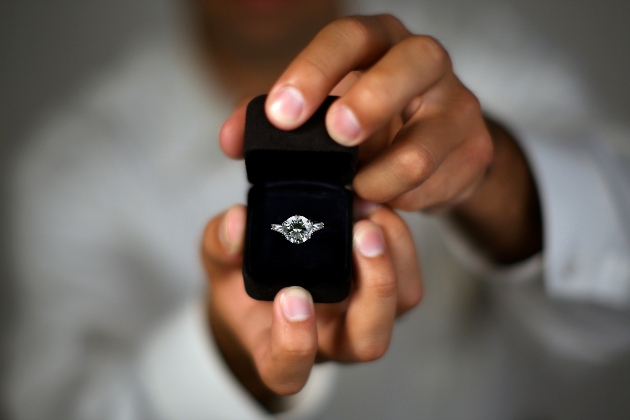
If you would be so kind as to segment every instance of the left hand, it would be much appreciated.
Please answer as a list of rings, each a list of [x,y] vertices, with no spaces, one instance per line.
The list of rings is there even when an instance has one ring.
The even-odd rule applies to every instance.
[[[363,219],[355,223],[353,238],[353,259],[354,267],[353,286],[348,298],[337,304],[313,304],[310,294],[302,288],[292,287],[279,291],[274,302],[258,301],[250,298],[245,291],[242,275],[242,265],[246,218],[246,209],[240,204],[212,219],[208,224],[203,236],[202,255],[209,282],[207,306],[211,328],[217,344],[232,372],[247,390],[264,405],[268,407],[275,401],[277,396],[293,394],[304,386],[316,360],[331,360],[347,363],[368,362],[381,357],[388,348],[396,317],[409,310],[419,303],[422,295],[422,283],[416,251],[411,233],[402,218],[386,206],[360,205],[355,206],[356,216]]]
[[[326,117],[327,129],[332,138],[342,145],[360,145],[360,167],[353,184],[355,192],[362,198],[405,210],[446,210],[468,199],[480,184],[493,157],[493,143],[483,118],[479,102],[473,93],[464,86],[454,73],[449,55],[438,41],[431,37],[411,34],[399,20],[390,15],[348,17],[337,20],[326,26],[293,61],[270,90],[266,104],[267,116],[272,123],[282,129],[294,129],[306,121],[329,94],[339,94],[340,98],[330,107]],[[245,109],[242,105],[226,122],[221,131],[220,141],[225,154],[235,158],[241,156]]]

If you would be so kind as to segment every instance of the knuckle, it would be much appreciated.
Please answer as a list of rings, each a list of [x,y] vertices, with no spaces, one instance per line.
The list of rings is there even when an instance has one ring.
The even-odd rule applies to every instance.
[[[409,192],[401,195],[390,201],[389,204],[393,207],[400,210],[409,212],[417,210],[422,207],[421,205],[416,197]]]
[[[379,341],[375,341],[365,342],[361,343],[356,346],[354,351],[357,361],[363,363],[373,361],[381,358],[386,352],[388,348],[389,342],[387,341],[377,340]]]
[[[387,96],[391,98],[392,93],[390,87],[391,89],[390,75],[384,70],[380,68],[374,68],[369,75],[362,80],[362,88],[360,91],[360,96],[359,100],[361,104],[374,106],[379,105],[379,102],[372,102],[382,100],[382,96]],[[364,102],[366,101],[373,101],[371,102]]]
[[[381,274],[373,277],[368,285],[368,287],[371,293],[378,298],[386,298],[392,296],[396,293],[397,289],[397,284],[395,276],[388,274]]]
[[[376,15],[375,18],[380,21],[384,24],[390,26],[397,26],[401,28],[405,28],[402,22],[396,17],[392,14],[388,13],[381,13],[383,14]]]
[[[388,33],[392,34],[395,37],[405,36],[409,34],[408,30],[404,25],[398,18],[393,15],[388,13],[384,13],[376,16],[377,21],[385,28],[386,28]],[[393,38],[390,42],[394,42]]]
[[[301,382],[293,381],[287,381],[285,382],[281,382],[267,383],[266,385],[275,393],[281,396],[286,396],[293,395],[297,393],[304,387],[305,383]]]
[[[375,42],[380,45],[387,47],[396,44],[399,40],[407,37],[410,34],[401,21],[391,14],[383,14],[372,16],[363,16],[359,15],[344,17],[337,20],[328,27],[336,35],[349,40],[359,49],[366,50],[371,43]]]
[[[316,54],[311,52],[310,54],[303,54],[297,59],[300,60],[308,67],[315,71],[317,73],[311,75],[312,82],[319,81],[329,79],[331,76],[330,70],[323,64],[321,64],[325,62],[322,57]]]
[[[399,151],[395,156],[395,173],[397,173],[399,179],[407,185],[417,185],[427,178],[433,171],[436,164],[435,158],[423,147],[413,146],[415,147],[407,147]]]
[[[387,234],[388,241],[395,243],[399,243],[412,241],[411,234],[407,225],[403,219],[396,213],[390,210],[385,211],[379,211],[372,214],[371,217],[373,221],[383,227],[384,230]]]
[[[357,90],[355,94],[356,96],[353,100],[357,107],[361,108],[368,113],[375,116],[389,115],[392,102],[395,103],[395,91],[392,87],[392,82],[391,75],[387,74],[385,70],[378,68],[373,68],[368,76],[364,77],[361,83],[361,89]]]
[[[451,67],[451,61],[449,55],[438,40],[430,36],[424,35],[414,35],[407,40],[414,52],[420,56],[428,60],[432,65],[436,72],[444,72]]]
[[[312,345],[306,345],[298,340],[288,340],[290,341],[281,344],[280,349],[279,355],[282,359],[287,360],[291,360],[297,362],[312,358],[316,350]]]
[[[423,292],[422,288],[418,282],[414,287],[406,291],[401,297],[400,304],[401,310],[405,311],[409,310],[417,306],[421,301],[423,296]]]
[[[337,34],[349,39],[354,43],[361,48],[367,45],[371,37],[371,30],[365,18],[360,16],[347,16],[339,19],[332,24]]]
[[[459,114],[464,116],[471,117],[481,116],[481,105],[479,100],[472,92],[467,89],[464,89],[457,99],[458,109]]]
[[[271,379],[263,380],[266,386],[275,393],[282,396],[286,396],[296,394],[301,391],[304,386],[306,382],[298,378],[275,378]]]
[[[483,130],[483,132],[476,136],[472,140],[472,148],[471,152],[472,156],[475,161],[479,162],[480,166],[487,167],[492,161],[494,154],[494,146],[490,135],[487,130]]]
[[[408,227],[404,220],[397,215],[395,215],[395,218],[392,218],[393,220],[389,227],[390,234],[393,241],[397,243],[404,242],[411,242],[413,241]]]

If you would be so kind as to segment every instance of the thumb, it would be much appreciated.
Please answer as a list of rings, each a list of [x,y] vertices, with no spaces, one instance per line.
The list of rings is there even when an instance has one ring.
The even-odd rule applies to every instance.
[[[274,392],[281,395],[287,395],[296,393],[304,386],[308,378],[316,356],[318,343],[314,309],[312,297],[305,289],[296,286],[283,289],[276,296],[273,306],[273,314],[270,341],[264,353],[257,364],[261,379]]]

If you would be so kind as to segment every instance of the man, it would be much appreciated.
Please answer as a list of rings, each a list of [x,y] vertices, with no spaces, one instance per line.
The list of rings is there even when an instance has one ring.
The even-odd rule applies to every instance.
[[[478,100],[460,80],[446,48],[431,37],[414,35],[396,18],[387,14],[342,19],[338,2],[243,1],[194,3],[204,76],[192,72],[181,56],[150,51],[129,65],[125,77],[90,94],[84,104],[89,117],[61,118],[28,153],[18,177],[18,256],[24,283],[22,322],[11,395],[15,411],[20,417],[99,418],[261,418],[267,410],[296,414],[318,400],[329,381],[318,372],[306,384],[316,359],[363,363],[382,357],[390,343],[394,319],[420,302],[422,288],[411,229],[391,208],[442,213],[456,249],[476,248],[476,255],[460,251],[478,264],[510,264],[509,277],[534,278],[545,227],[545,287],[516,285],[508,279],[491,287],[498,303],[508,307],[517,340],[541,344],[537,356],[576,360],[583,366],[628,358],[627,307],[630,280],[627,239],[612,184],[600,168],[620,165],[606,152],[594,157],[588,146],[540,140],[515,125],[521,137],[483,116]],[[201,296],[193,233],[202,218],[238,199],[234,191],[244,190],[240,164],[230,165],[208,153],[208,142],[232,107],[222,101],[237,102],[268,90],[267,115],[278,128],[292,129],[304,122],[330,91],[341,96],[327,114],[327,128],[334,139],[344,145],[360,144],[362,165],[354,181],[359,219],[354,229],[355,289],[343,304],[314,306],[306,292],[296,287],[281,291],[273,303],[253,301],[246,296],[239,275],[245,210],[239,205],[211,220],[203,236],[203,261],[210,284],[207,301],[196,309],[191,304]],[[516,375],[527,355],[505,363],[510,345],[501,346],[495,366],[484,356],[477,358],[489,369],[476,381],[464,378],[462,382],[490,384],[489,401],[476,407],[460,406],[462,393],[443,391],[454,401],[436,417],[485,417],[556,416],[559,407],[526,392],[545,375]],[[221,148],[230,158],[242,155],[243,104],[221,126]],[[624,400],[613,398],[609,413],[623,413]],[[497,390],[504,381],[503,366],[511,373],[506,389]],[[538,197],[529,167],[537,167]],[[283,398],[307,386],[297,399]],[[617,191],[627,191],[627,184],[615,183]],[[597,247],[611,252],[590,256]],[[549,377],[567,380],[565,371]],[[551,115],[565,123],[558,108]],[[34,393],[42,397],[34,404],[28,400]],[[516,142],[530,154],[528,163]],[[576,184],[590,195],[585,201]],[[559,331],[572,340],[557,340]],[[211,329],[217,347],[205,333]],[[624,176],[612,171],[614,181]]]

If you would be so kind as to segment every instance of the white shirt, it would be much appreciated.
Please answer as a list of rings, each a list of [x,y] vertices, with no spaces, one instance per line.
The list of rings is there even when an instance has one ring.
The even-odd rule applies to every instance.
[[[102,74],[71,103],[63,107],[39,129],[15,166],[13,211],[15,258],[20,284],[14,355],[7,389],[12,413],[19,419],[260,419],[269,417],[233,378],[213,343],[203,316],[205,276],[198,258],[202,230],[208,219],[236,202],[244,202],[247,188],[243,163],[223,157],[216,141],[219,127],[234,105],[218,86],[206,83],[189,53],[176,40],[156,40],[150,48],[131,48],[120,63]],[[405,215],[418,244],[426,286],[426,297],[420,308],[398,323],[389,353],[377,363],[340,369],[337,388],[331,388],[336,371],[330,364],[317,367],[305,389],[291,402],[285,418],[384,418],[619,418],[630,410],[630,311],[630,164],[626,134],[589,118],[591,111],[580,84],[551,54],[531,46],[531,39],[505,11],[481,10],[474,15],[403,5],[388,6],[414,31],[436,35],[451,53],[457,73],[481,100],[484,109],[513,129],[529,161],[539,189],[544,221],[544,252],[530,261],[502,270],[487,263],[445,224],[416,214]],[[439,238],[444,238],[462,265],[456,263]],[[380,6],[366,4],[363,11],[373,12]]]

